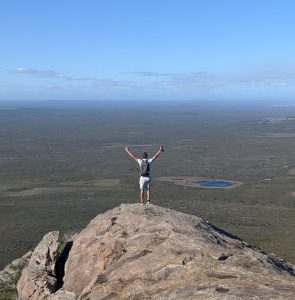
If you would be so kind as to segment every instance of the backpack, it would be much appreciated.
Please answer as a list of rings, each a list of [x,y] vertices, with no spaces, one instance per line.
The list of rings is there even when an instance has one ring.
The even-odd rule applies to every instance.
[[[148,177],[150,173],[150,165],[148,161],[148,160],[143,159],[141,163],[140,168],[141,176],[146,177]]]

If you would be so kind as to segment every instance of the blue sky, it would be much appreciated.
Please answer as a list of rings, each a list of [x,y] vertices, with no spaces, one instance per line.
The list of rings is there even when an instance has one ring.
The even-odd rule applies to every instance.
[[[54,0],[18,0],[2,0],[0,4],[0,100],[159,100],[224,100],[271,99],[275,101],[292,100],[295,94],[295,0],[249,0],[245,1],[231,0],[95,0],[82,1]]]

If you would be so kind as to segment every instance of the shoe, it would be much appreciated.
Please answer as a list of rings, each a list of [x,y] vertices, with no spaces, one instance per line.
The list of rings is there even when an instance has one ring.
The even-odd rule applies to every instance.
[[[141,205],[145,205],[146,204],[141,202]]]
[[[149,201],[146,202],[149,204],[151,204],[151,202]]]

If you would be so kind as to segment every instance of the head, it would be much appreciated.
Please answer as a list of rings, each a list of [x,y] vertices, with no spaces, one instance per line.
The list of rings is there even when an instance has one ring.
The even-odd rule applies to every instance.
[[[147,152],[143,152],[142,154],[142,158],[145,159],[149,158],[148,157],[148,156]]]

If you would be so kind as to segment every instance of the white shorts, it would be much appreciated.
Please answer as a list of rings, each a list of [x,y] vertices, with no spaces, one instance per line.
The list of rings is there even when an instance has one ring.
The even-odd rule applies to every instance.
[[[140,189],[143,190],[147,189],[148,190],[150,189],[151,185],[151,177],[145,177],[141,176],[139,180]]]

